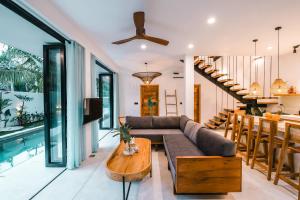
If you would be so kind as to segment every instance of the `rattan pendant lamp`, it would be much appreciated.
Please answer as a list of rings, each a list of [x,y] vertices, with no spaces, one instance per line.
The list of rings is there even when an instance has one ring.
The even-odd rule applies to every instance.
[[[277,58],[278,64],[277,62],[278,68],[278,72],[277,77],[272,84],[271,89],[271,93],[274,94],[283,94],[287,93],[288,87],[287,83],[281,79],[279,75],[280,73],[280,56],[279,52],[280,48],[279,43],[280,45],[279,36],[279,31],[283,28],[281,27],[276,27],[275,29],[278,33],[278,45]]]
[[[136,77],[142,80],[144,84],[148,85],[151,84],[152,80],[159,76],[163,75],[162,74],[158,72],[149,72],[148,70],[148,66],[147,68],[148,63],[146,62],[145,61],[146,71],[147,72],[138,72],[131,75],[135,77]]]
[[[249,90],[251,96],[256,97],[262,96],[263,90],[262,92],[262,88],[258,81],[258,59],[260,58],[257,58],[256,53],[256,44],[258,40],[259,39],[254,39],[253,42],[254,42],[255,52],[255,56],[254,60],[255,66],[255,81],[251,84],[250,88],[250,92]]]

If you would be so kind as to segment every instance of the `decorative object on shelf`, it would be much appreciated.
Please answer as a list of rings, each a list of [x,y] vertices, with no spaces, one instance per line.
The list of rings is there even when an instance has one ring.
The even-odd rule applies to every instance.
[[[288,90],[288,94],[296,94],[296,87],[294,86],[290,86]]]
[[[259,39],[255,39],[253,40],[254,44],[255,54],[254,60],[255,68],[255,81],[251,84],[250,89],[250,95],[253,96],[257,97],[262,96],[262,88],[259,83],[258,80],[258,62],[261,58],[262,57],[257,57],[256,54],[256,44],[258,40]]]
[[[287,93],[288,87],[287,83],[281,79],[279,75],[280,75],[280,61],[279,57],[280,59],[279,50],[280,50],[279,45],[280,44],[279,37],[279,31],[283,28],[281,27],[276,27],[275,29],[278,33],[278,49],[277,56],[278,64],[277,62],[278,66],[278,70],[277,79],[274,79],[276,80],[272,83],[271,90],[272,94],[282,94]]]
[[[135,152],[134,148],[132,148],[132,138],[129,132],[131,129],[128,125],[124,124],[122,124],[119,128],[114,131],[116,134],[113,135],[113,137],[120,135],[120,139],[125,143],[125,148],[123,152],[124,156],[133,155]]]
[[[156,78],[157,77],[163,75],[159,72],[148,72],[148,65],[147,67],[148,63],[146,62],[145,61],[146,71],[147,72],[138,72],[131,75],[135,77],[136,77],[142,80],[144,84],[151,84],[152,80]]]

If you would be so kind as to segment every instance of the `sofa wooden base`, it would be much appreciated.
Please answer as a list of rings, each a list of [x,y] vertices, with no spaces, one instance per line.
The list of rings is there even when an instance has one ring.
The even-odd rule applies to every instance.
[[[242,172],[242,159],[239,157],[232,157],[210,156],[184,156],[182,157],[176,157],[176,178],[175,189],[177,194],[182,194],[213,193],[218,193],[237,192],[241,192]]]

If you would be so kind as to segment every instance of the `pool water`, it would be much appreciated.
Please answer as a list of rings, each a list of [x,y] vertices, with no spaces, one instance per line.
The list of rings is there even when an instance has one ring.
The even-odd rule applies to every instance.
[[[5,171],[31,158],[39,154],[44,153],[44,129],[40,130],[38,130],[32,133],[32,134],[16,140],[15,141],[11,141],[0,145],[0,173]]]

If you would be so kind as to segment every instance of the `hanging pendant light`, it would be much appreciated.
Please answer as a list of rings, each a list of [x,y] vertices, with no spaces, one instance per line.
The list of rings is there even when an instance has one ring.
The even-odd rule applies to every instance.
[[[278,69],[277,80],[276,78],[272,84],[271,89],[271,93],[274,94],[286,94],[288,90],[288,86],[286,82],[282,80],[279,76],[280,72],[279,74],[280,67],[279,52],[279,31],[283,28],[281,27],[276,27],[275,30],[278,31],[278,48],[277,57],[278,65]]]
[[[255,81],[251,84],[250,88],[250,92],[249,90],[251,96],[256,97],[262,96],[263,90],[262,92],[262,87],[260,85],[258,81],[257,72],[258,74],[258,58],[256,56],[256,44],[258,40],[259,39],[254,39],[253,42],[254,42],[255,50],[255,55],[254,59],[255,67]]]
[[[145,64],[146,68],[146,72],[138,72],[131,75],[135,77],[136,77],[142,80],[144,84],[148,85],[151,84],[152,80],[159,76],[163,75],[162,74],[158,72],[148,72],[147,63],[148,65],[147,61]]]

